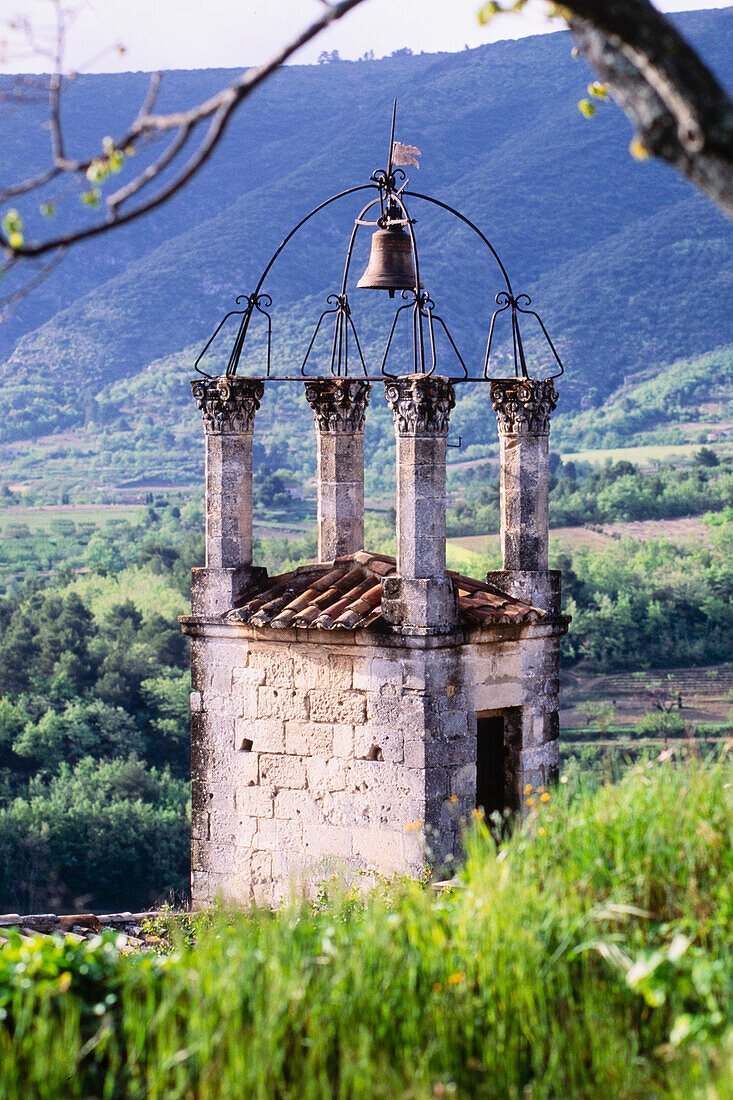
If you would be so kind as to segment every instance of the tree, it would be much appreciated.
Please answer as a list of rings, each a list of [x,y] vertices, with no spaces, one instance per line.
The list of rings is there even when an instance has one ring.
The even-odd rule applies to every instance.
[[[729,215],[733,217],[733,101],[710,70],[668,19],[647,0],[566,0],[551,8],[565,19],[581,51],[604,84],[591,90],[602,97],[608,89],[635,126],[636,136],[630,147],[638,158],[655,156],[676,168]],[[524,8],[526,0],[506,5],[494,2],[483,5],[478,16],[483,23],[500,12]]]
[[[636,723],[635,727],[637,736],[657,738],[663,737],[666,744],[669,737],[681,737],[685,730],[685,723],[681,715],[666,711],[653,710],[648,712],[640,719]]]
[[[587,720],[592,724],[596,726],[602,738],[607,738],[611,730],[616,714],[616,708],[613,703],[606,701],[599,701],[586,704],[584,708]]]
[[[62,7],[62,0],[51,0],[57,17],[53,48],[40,47],[29,21],[15,20],[12,28],[23,36],[32,52],[46,55],[52,68],[52,74],[17,83],[10,94],[0,97],[14,106],[48,100],[49,160],[45,168],[0,190],[0,276],[22,263],[25,270],[20,284],[0,300],[0,307],[6,314],[60,262],[69,247],[133,221],[171,198],[201,169],[219,143],[232,116],[250,94],[299,49],[364,0],[321,0],[324,12],[266,63],[248,70],[209,99],[181,112],[155,113],[162,73],[153,74],[145,100],[123,134],[103,139],[102,146],[77,159],[68,155],[63,122],[63,94],[80,75],[64,72],[64,45],[68,22],[74,11]],[[88,216],[66,231],[49,231],[36,239],[27,238],[25,211],[9,204],[18,200],[28,210],[32,199],[52,227],[58,201],[66,192],[69,180],[81,199],[80,211],[85,210]],[[121,184],[105,197],[103,187],[119,175]],[[156,143],[168,139],[164,148],[155,155]],[[40,268],[33,269],[30,262],[42,260]],[[193,152],[187,160],[184,155],[193,145]]]

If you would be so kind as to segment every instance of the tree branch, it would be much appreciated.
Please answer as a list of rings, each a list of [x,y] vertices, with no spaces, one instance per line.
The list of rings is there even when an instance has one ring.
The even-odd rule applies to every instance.
[[[111,195],[106,202],[108,213],[105,221],[41,241],[29,241],[11,251],[14,260],[42,255],[109,231],[113,228],[131,222],[165,202],[184,186],[204,165],[218,144],[233,113],[248,96],[299,49],[365,0],[341,0],[325,6],[324,13],[265,64],[244,72],[237,80],[203,103],[187,111],[154,115],[149,113],[154,105],[161,77],[156,74],[138,115],[125,135],[113,143],[116,149],[124,149],[140,137],[152,136],[174,130],[179,132],[166,152],[128,184]],[[170,183],[158,192],[123,214],[118,213],[120,205],[152,183],[182,149],[196,126],[209,118],[209,126],[195,153]],[[61,155],[55,160],[55,169],[7,190],[5,196],[21,194],[47,182],[59,171],[78,173],[85,172],[97,157],[84,161],[70,161]],[[52,83],[51,113],[52,135],[59,121],[58,102],[54,95]],[[54,142],[63,149],[60,124]],[[0,232],[0,244],[11,253],[8,242]]]
[[[35,276],[18,289],[5,296],[0,298],[0,319],[6,321],[18,305],[29,293],[37,288],[52,272],[61,263],[67,249],[59,249],[54,257],[49,261],[37,272]],[[14,265],[14,261],[11,257],[10,261],[0,267],[0,273],[4,274],[8,269]]]
[[[647,0],[609,0],[601,5],[593,0],[568,0],[562,10],[582,52],[634,124],[644,150],[674,166],[727,213],[733,217],[733,101],[711,71],[666,18]]]

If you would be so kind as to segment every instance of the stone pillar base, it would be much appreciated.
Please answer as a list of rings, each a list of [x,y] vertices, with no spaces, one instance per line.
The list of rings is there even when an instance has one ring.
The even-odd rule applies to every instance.
[[[232,608],[237,597],[246,588],[262,581],[268,576],[266,568],[245,565],[232,568],[192,568],[191,596],[192,600],[192,614],[207,617],[212,617],[222,615]]]
[[[560,570],[533,570],[506,569],[487,572],[486,583],[493,585],[515,598],[527,601],[534,606],[547,612],[550,617],[555,618],[561,614],[561,585],[562,575]]]
[[[448,633],[454,629],[458,620],[458,607],[457,596],[451,580],[447,577],[426,579],[389,576],[382,580],[382,615],[388,623],[401,627],[408,633]]]

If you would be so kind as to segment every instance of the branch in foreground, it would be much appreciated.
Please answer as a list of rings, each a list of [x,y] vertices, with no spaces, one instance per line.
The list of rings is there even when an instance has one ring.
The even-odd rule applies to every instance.
[[[668,162],[697,186],[733,218],[733,101],[712,73],[674,27],[648,0],[609,0],[601,5],[591,0],[571,0],[563,5],[566,20],[583,53],[635,126],[641,146],[649,154]]]
[[[39,256],[107,232],[116,227],[130,222],[161,205],[179,191],[206,163],[221,139],[234,112],[248,96],[299,49],[365,0],[340,0],[336,3],[325,4],[325,12],[267,63],[243,73],[237,80],[203,103],[187,111],[158,115],[149,114],[155,102],[160,76],[155,74],[147,97],[137,117],[125,135],[113,143],[115,149],[124,149],[138,138],[156,136],[168,131],[179,131],[170,146],[157,160],[107,200],[107,215],[104,221],[41,241],[28,242],[11,249],[7,236],[0,231],[0,244],[5,250],[11,266],[23,258]],[[55,128],[59,120],[58,89],[51,80],[51,117],[55,154],[53,166],[40,175],[6,190],[0,200],[28,192],[43,185],[63,173],[80,173],[86,171],[94,160],[72,162],[63,157],[63,135]],[[124,213],[118,212],[121,204],[151,185],[182,149],[197,126],[209,118],[209,125],[196,151],[175,177],[162,189]]]

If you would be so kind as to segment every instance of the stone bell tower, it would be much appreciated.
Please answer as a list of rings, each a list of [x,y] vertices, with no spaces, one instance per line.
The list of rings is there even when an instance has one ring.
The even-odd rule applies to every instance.
[[[564,370],[544,325],[525,294],[515,295],[506,268],[486,236],[466,217],[442,201],[409,191],[405,170],[421,152],[395,141],[395,102],[386,167],[374,171],[366,184],[334,194],[301,219],[276,250],[251,294],[238,297],[239,328],[224,377],[202,376],[191,387],[203,419],[206,451],[206,562],[193,573],[192,613],[180,621],[191,641],[192,825],[192,894],[194,902],[276,903],[291,890],[337,872],[347,876],[444,873],[460,858],[462,829],[477,808],[488,814],[520,811],[524,784],[551,783],[558,771],[559,646],[568,621],[560,614],[560,576],[548,568],[548,436],[557,397],[553,381],[530,378],[520,330],[522,316],[538,321],[561,375]],[[303,387],[316,424],[318,559],[273,578],[253,562],[252,438],[264,387],[274,380]],[[503,569],[478,580],[446,568],[446,447],[457,382],[486,384],[498,419],[501,469],[501,537]],[[339,291],[328,295],[297,374],[273,374],[271,298],[261,287],[282,250],[313,215],[358,192],[365,204],[353,222]],[[420,274],[412,201],[439,207],[459,220],[491,254],[502,283],[490,323],[483,373],[472,377]],[[383,394],[393,417],[396,443],[396,557],[364,547],[364,428],[369,406]],[[399,296],[378,374],[368,374],[349,295],[350,264],[358,230],[367,224],[373,228],[369,264],[355,287]],[[491,380],[491,340],[500,314],[511,321],[515,377]],[[250,325],[267,323],[266,375],[258,380],[237,375]],[[411,320],[411,374],[390,374],[390,353],[401,313]],[[313,350],[324,322],[333,326],[330,354]],[[449,345],[450,366],[437,365],[438,344]],[[196,369],[226,320],[228,313],[196,361]],[[318,360],[321,377],[305,377]]]
[[[264,382],[250,379],[210,379],[193,383],[194,398],[203,415],[206,447],[206,567],[194,571],[192,613],[181,622],[192,643],[193,899],[199,905],[220,897],[231,902],[273,904],[301,881],[314,882],[331,873],[422,874],[425,864],[444,870],[460,855],[460,829],[477,804],[487,811],[520,808],[522,785],[552,782],[558,772],[558,645],[567,623],[559,614],[559,576],[547,569],[548,432],[556,395],[553,384],[529,379],[496,380],[490,387],[500,431],[503,569],[482,582],[446,570],[446,438],[456,394],[448,378],[419,374],[386,382],[385,396],[394,418],[397,452],[397,560],[363,549],[363,429],[371,385],[348,378],[308,381],[304,392],[314,414],[318,460],[318,561],[272,579],[252,562],[252,433]]]

